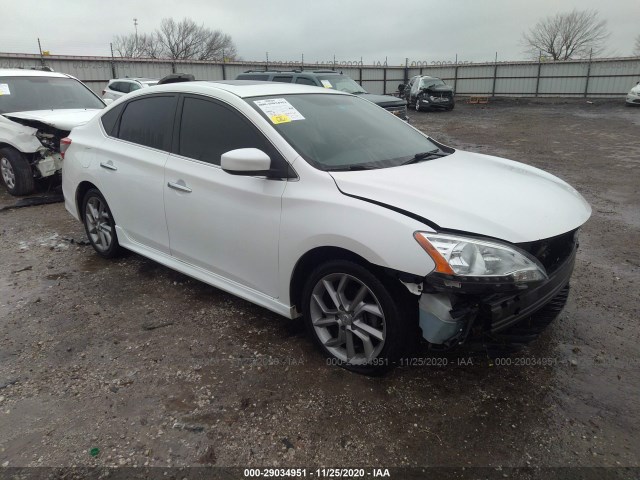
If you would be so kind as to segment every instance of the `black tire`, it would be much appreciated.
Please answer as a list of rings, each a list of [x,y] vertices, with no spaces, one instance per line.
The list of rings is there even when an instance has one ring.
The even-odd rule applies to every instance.
[[[385,283],[359,264],[345,260],[333,260],[320,265],[310,274],[303,290],[302,305],[305,325],[314,342],[327,358],[327,364],[333,364],[358,373],[369,375],[379,375],[395,365],[396,361],[406,353],[408,346],[414,344],[411,338],[416,332],[417,303],[408,292]],[[336,325],[323,326],[313,322],[332,321],[317,316],[324,311],[315,298],[312,305],[313,295],[319,296],[325,305],[331,297],[327,290],[321,295],[317,292],[326,288],[321,281],[329,278],[330,284],[334,277],[339,287],[341,275],[348,277],[347,284],[343,291],[345,299],[352,303],[357,295],[353,295],[364,285],[369,291],[357,305],[379,306],[384,318],[365,311],[359,315],[350,306],[327,316],[335,319]],[[335,350],[343,350],[347,354],[347,336],[351,336],[356,355],[350,360],[338,354]],[[384,333],[382,342],[366,331],[360,330],[364,322],[367,328],[375,328],[377,333]],[[368,338],[368,343],[374,345],[368,358],[364,346],[363,335]],[[340,317],[348,316],[350,312],[355,315],[352,320],[347,320],[348,326],[336,323],[344,321]],[[332,304],[331,309],[336,310],[336,304]],[[344,343],[339,343],[342,334]]]
[[[34,191],[35,186],[32,168],[23,154],[16,150],[10,147],[0,148],[0,169],[2,181],[11,195],[18,196],[28,195]]]
[[[119,244],[115,228],[115,222],[112,214],[106,201],[98,189],[92,188],[86,192],[82,202],[82,220],[85,227],[85,231],[90,242],[95,251],[104,258],[114,258],[118,256],[122,253],[122,248]],[[108,238],[109,241],[104,241]]]
[[[447,107],[447,111],[452,111],[454,109],[455,105],[450,105],[452,106]]]

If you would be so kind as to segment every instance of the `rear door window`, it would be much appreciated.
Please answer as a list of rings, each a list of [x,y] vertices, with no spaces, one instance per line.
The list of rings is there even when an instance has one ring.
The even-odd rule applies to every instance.
[[[167,96],[153,95],[134,100],[127,103],[121,118],[117,136],[119,139],[161,150],[169,151],[171,146],[171,138],[176,105],[176,96]]]
[[[287,83],[291,83],[293,78],[293,76],[291,75],[281,75],[279,76],[274,76],[272,81],[276,82]]]

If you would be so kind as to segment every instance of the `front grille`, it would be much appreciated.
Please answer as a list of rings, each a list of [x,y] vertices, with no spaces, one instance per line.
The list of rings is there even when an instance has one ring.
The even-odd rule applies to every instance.
[[[453,92],[449,91],[445,91],[447,92],[430,92],[429,95],[435,98],[453,98]]]
[[[577,240],[577,230],[573,230],[564,234],[549,238],[532,242],[518,244],[516,245],[532,255],[540,261],[545,268],[548,274],[552,273],[571,255],[575,248]]]

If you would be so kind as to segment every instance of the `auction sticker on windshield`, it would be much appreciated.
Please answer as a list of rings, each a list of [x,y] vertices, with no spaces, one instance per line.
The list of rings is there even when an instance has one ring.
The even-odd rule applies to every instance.
[[[331,85],[330,81],[326,80],[322,79],[324,80],[321,80],[322,85],[326,88],[332,88],[332,83]]]
[[[9,86],[8,84],[0,84],[0,95],[10,95],[10,91]]]
[[[277,98],[275,99],[258,100],[254,102],[265,114],[272,122],[274,124],[286,123],[297,120],[305,120],[304,116],[284,98]]]

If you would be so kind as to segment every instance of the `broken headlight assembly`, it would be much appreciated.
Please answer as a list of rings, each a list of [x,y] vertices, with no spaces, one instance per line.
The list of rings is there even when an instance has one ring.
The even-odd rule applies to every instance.
[[[548,278],[544,267],[531,255],[511,245],[469,237],[439,233],[415,232],[414,238],[430,256],[435,264],[435,269],[430,275],[439,274],[441,286],[449,288],[461,288],[468,285],[478,285],[497,284],[506,288],[510,287],[526,288],[528,284],[542,281]]]

